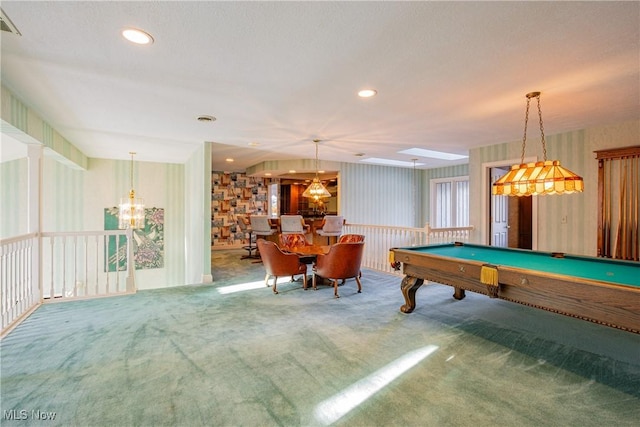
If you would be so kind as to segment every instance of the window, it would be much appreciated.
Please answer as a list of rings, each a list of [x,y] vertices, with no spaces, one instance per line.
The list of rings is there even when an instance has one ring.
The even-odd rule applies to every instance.
[[[279,213],[279,183],[273,183],[269,185],[269,198],[268,215],[273,218],[277,218]]]
[[[469,185],[468,176],[462,176],[458,177],[433,179],[430,182],[431,204],[431,214],[430,225],[434,228],[441,228],[464,227],[469,225]]]

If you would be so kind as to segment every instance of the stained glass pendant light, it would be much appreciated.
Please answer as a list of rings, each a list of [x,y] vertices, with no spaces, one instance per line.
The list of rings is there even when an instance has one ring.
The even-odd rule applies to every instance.
[[[303,197],[311,198],[317,203],[321,198],[325,198],[332,197],[330,193],[324,186],[319,179],[318,164],[318,144],[321,140],[315,139],[312,141],[316,144],[315,153],[315,177],[312,182],[302,194]]]
[[[567,194],[584,191],[583,178],[561,166],[558,160],[547,160],[546,148],[540,101],[540,92],[531,92],[526,95],[527,101],[521,159],[521,164],[513,165],[508,172],[492,184],[492,195],[524,196],[537,195]],[[534,162],[525,164],[524,160],[526,143],[526,136],[530,102],[531,98],[536,98],[537,102],[543,152],[543,161]]]

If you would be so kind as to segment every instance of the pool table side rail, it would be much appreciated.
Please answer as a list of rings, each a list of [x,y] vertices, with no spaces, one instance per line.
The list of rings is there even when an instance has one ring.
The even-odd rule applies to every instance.
[[[567,276],[523,269],[515,267],[498,266],[499,287],[497,297],[506,300],[582,319],[633,332],[640,333],[640,288],[587,279],[577,279]],[[463,260],[431,254],[418,254],[414,251],[393,248],[395,259],[403,263],[403,273],[407,276],[419,278],[490,296],[487,285],[480,282],[480,272],[485,263],[472,260]],[[457,289],[455,295],[460,295]]]

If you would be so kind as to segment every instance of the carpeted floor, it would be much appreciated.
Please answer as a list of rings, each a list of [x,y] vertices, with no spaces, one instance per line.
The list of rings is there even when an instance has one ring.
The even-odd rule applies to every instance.
[[[301,282],[279,281],[279,296],[263,285],[263,265],[240,259],[241,250],[214,252],[212,259],[214,284],[142,291],[137,295],[44,305],[1,341],[1,425],[118,426],[316,426],[323,425],[380,426],[636,426],[640,417],[640,336],[579,320],[469,293],[462,302],[451,298],[452,288],[439,285],[423,286],[417,294],[417,308],[413,314],[401,314],[400,277],[363,270],[363,294],[357,294],[353,279],[340,288],[341,299],[334,299],[331,287],[303,291]]]

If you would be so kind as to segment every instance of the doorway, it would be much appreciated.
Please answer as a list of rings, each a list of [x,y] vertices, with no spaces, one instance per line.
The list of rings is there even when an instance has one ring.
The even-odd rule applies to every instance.
[[[488,226],[489,232],[488,244],[492,246],[525,249],[534,249],[534,205],[532,196],[522,197],[496,196],[491,194],[491,184],[509,170],[509,166],[495,165],[486,167],[489,178],[489,185],[485,189],[488,200]]]

